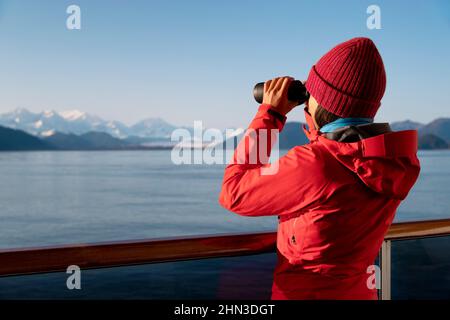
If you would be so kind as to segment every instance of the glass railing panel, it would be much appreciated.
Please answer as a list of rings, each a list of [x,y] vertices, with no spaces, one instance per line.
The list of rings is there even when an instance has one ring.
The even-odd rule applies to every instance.
[[[418,239],[397,241],[392,241],[391,248],[391,299],[450,299],[450,236],[445,237],[439,237]]]
[[[67,278],[72,275],[62,272],[18,276],[0,277],[0,299],[266,299],[270,299],[273,271],[276,261],[276,253],[263,254],[244,256],[206,259],[121,267],[85,270],[81,270],[81,290],[74,289],[69,290],[66,285]]]

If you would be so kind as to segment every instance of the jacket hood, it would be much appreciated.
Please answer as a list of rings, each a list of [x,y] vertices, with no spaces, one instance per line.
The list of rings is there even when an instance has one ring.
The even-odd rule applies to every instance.
[[[305,133],[310,140],[319,142],[343,165],[354,174],[368,187],[374,191],[391,198],[403,200],[416,181],[420,171],[420,163],[417,157],[418,141],[417,130],[391,131],[389,124],[385,123],[373,123],[363,125],[343,127],[331,133],[322,133],[316,129],[308,130],[304,127]],[[315,128],[310,115],[306,113],[307,121],[309,128]]]

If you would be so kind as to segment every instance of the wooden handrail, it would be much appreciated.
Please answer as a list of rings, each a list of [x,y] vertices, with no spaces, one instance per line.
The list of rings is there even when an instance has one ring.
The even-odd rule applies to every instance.
[[[0,250],[0,276],[50,272],[65,271],[69,265],[76,265],[82,268],[96,268],[165,262],[220,257],[248,255],[275,251],[276,233],[271,232],[263,233],[211,235],[192,237],[178,237],[162,239],[141,240],[84,244],[76,244],[46,247]]]
[[[450,219],[441,219],[439,220],[429,220],[397,223],[393,223],[389,229],[385,237],[385,240],[404,240],[416,238],[433,237],[441,236],[450,235]]]
[[[69,265],[76,265],[82,268],[96,268],[188,260],[218,257],[237,256],[274,252],[276,248],[276,232],[265,232],[259,233],[214,235],[187,237],[98,243],[88,244],[76,244],[46,247],[0,250],[0,276],[53,272],[58,271],[65,271]],[[391,226],[385,238],[387,240],[400,240],[427,237],[450,235],[450,219],[435,220],[395,223]]]

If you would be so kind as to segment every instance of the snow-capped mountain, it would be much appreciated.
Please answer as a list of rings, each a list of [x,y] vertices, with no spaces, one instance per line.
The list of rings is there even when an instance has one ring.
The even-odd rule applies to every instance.
[[[118,121],[107,121],[97,116],[93,115],[77,110],[72,110],[57,112],[52,110],[48,110],[38,113],[34,113],[22,108],[19,108],[7,113],[0,114],[0,125],[11,128],[22,130],[34,135],[46,137],[53,135],[56,132],[80,135],[92,131],[109,133],[112,137],[123,138],[133,136],[146,138],[151,137],[169,137],[172,132],[176,127],[159,118],[149,119],[141,121],[130,127]]]
[[[130,128],[131,135],[142,137],[170,137],[172,131],[176,129],[176,127],[168,123],[160,118],[149,118],[151,119],[146,119],[139,122],[134,125]]]

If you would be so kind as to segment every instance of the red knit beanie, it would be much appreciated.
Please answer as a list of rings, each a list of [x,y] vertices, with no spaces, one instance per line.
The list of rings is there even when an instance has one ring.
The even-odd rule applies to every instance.
[[[386,75],[382,59],[374,43],[370,39],[361,37],[349,40],[336,46],[323,56],[311,69],[305,85],[309,92],[324,109],[340,117],[360,117],[373,118],[379,108],[381,99],[384,93],[386,85]]]

